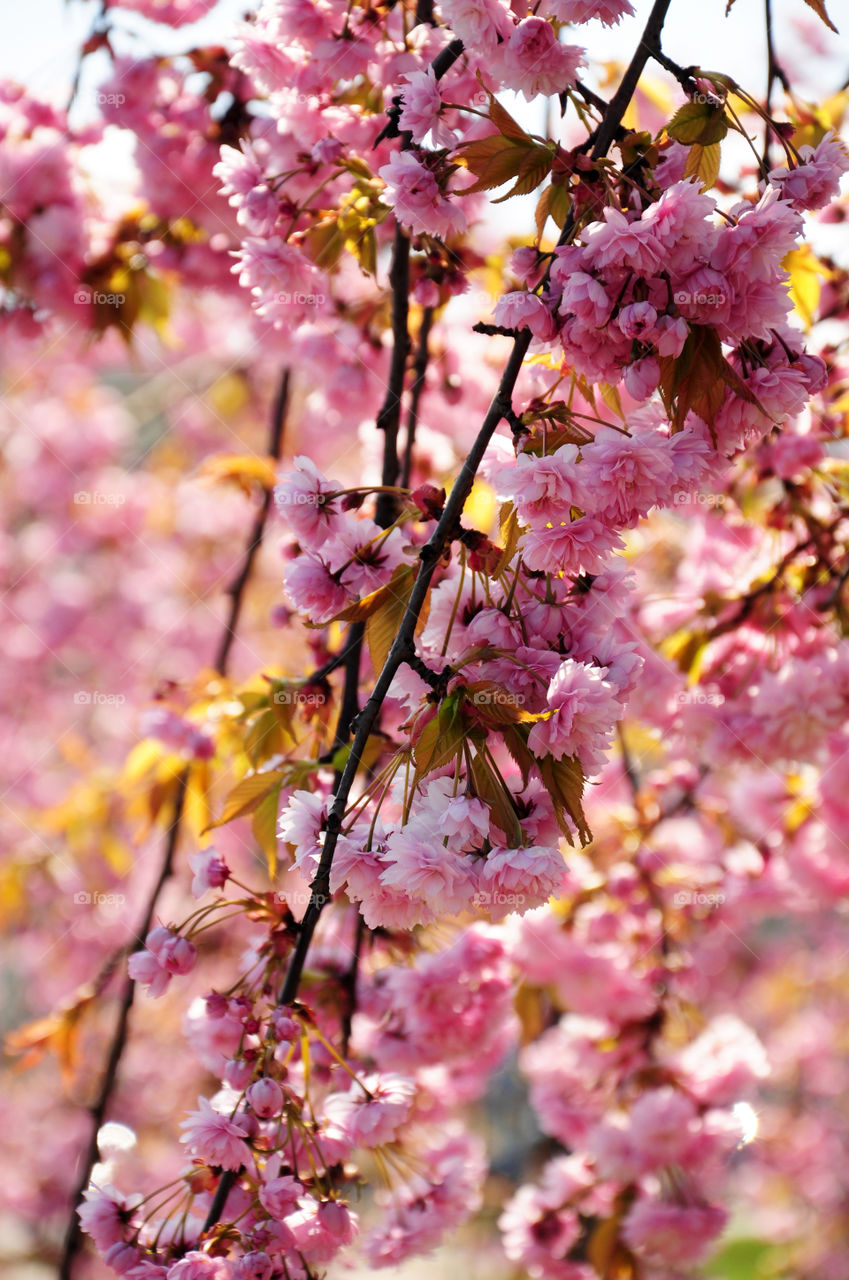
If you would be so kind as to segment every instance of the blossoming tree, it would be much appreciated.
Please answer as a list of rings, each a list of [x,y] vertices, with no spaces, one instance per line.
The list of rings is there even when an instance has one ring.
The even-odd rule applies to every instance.
[[[22,928],[5,964],[21,989],[6,1047],[29,1071],[11,1077],[5,1128],[21,1171],[13,1196],[37,1257],[68,1279],[117,1273],[132,1280],[291,1280],[392,1267],[442,1246],[452,1276],[482,1250],[487,1275],[579,1280],[844,1275],[849,1113],[840,1083],[849,1016],[840,974],[846,949],[849,626],[846,272],[823,239],[843,219],[845,89],[814,103],[781,61],[767,0],[768,91],[666,55],[661,36],[672,1],[519,0],[267,0],[220,45],[140,58],[120,51],[122,9],[178,27],[207,15],[216,0],[124,0],[104,5],[80,57],[110,58],[91,124],[8,84],[0,88],[0,246],[6,343],[11,677],[1,687],[4,733],[19,728],[0,905]],[[114,132],[133,136],[137,191],[116,207],[89,157]],[[828,59],[834,27],[821,0],[798,1],[812,58]],[[633,57],[604,80],[605,32],[633,26]],[[493,201],[533,196],[533,212],[511,236]]]

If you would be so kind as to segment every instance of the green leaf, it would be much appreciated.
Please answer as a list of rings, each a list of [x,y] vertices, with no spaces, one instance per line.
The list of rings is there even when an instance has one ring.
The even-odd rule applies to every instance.
[[[445,764],[460,753],[466,736],[466,728],[460,708],[460,695],[455,693],[443,700],[436,715],[424,727],[412,749],[412,756],[415,766],[415,778],[416,784],[433,770]]]
[[[282,751],[284,746],[283,731],[274,710],[269,709],[261,714],[252,725],[245,738],[244,749],[254,767],[257,767],[266,760]]]
[[[690,150],[683,174],[683,178],[698,176],[702,182],[703,189],[708,189],[714,185],[719,173],[721,154],[721,149],[719,141],[706,146],[701,143],[694,143]]]
[[[516,184],[505,194],[492,202],[495,203],[502,202],[516,195],[529,194],[536,189],[549,173],[552,167],[554,158],[554,149],[549,145],[536,145],[527,151],[518,171]]]
[[[550,215],[557,226],[562,229],[571,210],[571,196],[567,187],[555,182],[552,186],[552,194],[549,211]]]
[[[530,725],[506,725],[501,731],[502,738],[509,753],[521,771],[523,783],[523,790],[527,786],[536,760],[528,748],[527,741],[530,730]]]
[[[777,1250],[767,1242],[753,1238],[743,1238],[731,1241],[720,1250],[712,1261],[702,1269],[702,1274],[712,1280],[766,1280],[767,1276],[773,1276]]]
[[[515,141],[519,141],[527,145],[532,141],[529,136],[498,101],[495,97],[490,96],[489,118],[502,136]]]
[[[472,186],[464,188],[464,194],[480,192],[499,187],[518,175],[528,151],[528,146],[536,145],[528,140],[528,144],[511,141],[500,134],[496,134],[467,143],[455,153],[455,158],[467,167],[477,180]]]
[[[684,144],[699,144],[706,146],[719,142],[725,137],[728,131],[728,126],[723,107],[706,102],[691,101],[679,108],[667,126],[667,134],[675,140]]]
[[[521,845],[523,833],[513,799],[484,757],[476,751],[471,760],[471,777],[476,795],[489,806],[493,820],[504,833],[509,847],[516,848]]]
[[[365,636],[375,674],[379,674],[384,666],[403,619],[417,571],[411,566],[405,565],[398,568],[384,590],[386,593],[377,609],[370,613],[366,621]]]
[[[620,395],[617,386],[602,382],[597,384],[603,401],[620,420],[624,421],[625,417]]]
[[[332,621],[364,621],[380,610],[388,601],[399,594],[408,596],[417,571],[411,565],[400,565],[395,569],[389,582],[335,615]]]
[[[675,359],[667,358],[661,361],[660,392],[675,431],[681,430],[690,411],[701,417],[713,434],[716,415],[724,402],[726,388],[730,388],[740,398],[761,408],[757,399],[723,354],[720,339],[713,327],[693,324],[680,356]]]
[[[536,242],[538,246],[543,236],[545,225],[549,216],[552,197],[554,189],[552,185],[548,185],[542,192],[538,201],[535,213],[535,222],[537,233]]]

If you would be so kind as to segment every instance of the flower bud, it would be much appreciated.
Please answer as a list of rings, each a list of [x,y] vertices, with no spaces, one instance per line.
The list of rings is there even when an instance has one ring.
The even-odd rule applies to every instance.
[[[282,1109],[283,1101],[283,1093],[279,1083],[267,1077],[262,1077],[251,1085],[247,1090],[246,1098],[256,1115],[265,1119],[278,1115]]]

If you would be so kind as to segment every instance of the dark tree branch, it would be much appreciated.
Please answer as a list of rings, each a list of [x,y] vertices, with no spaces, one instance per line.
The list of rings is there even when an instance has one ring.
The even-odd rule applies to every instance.
[[[659,61],[663,56],[660,42],[663,26],[672,0],[655,0],[637,49],[614,96],[608,106],[596,136],[592,152],[593,160],[605,156],[615,138],[625,112],[633,96],[644,69],[650,59],[655,58]]]
[[[82,1234],[76,1210],[90,1181],[92,1170],[99,1158],[98,1135],[116,1086],[121,1061],[128,1039],[130,1014],[134,1000],[136,985],[132,979],[127,978],[122,992],[118,1014],[110,1043],[103,1075],[96,1099],[89,1109],[91,1132],[79,1181],[74,1191],[71,1212],[58,1271],[59,1280],[71,1280],[75,1262],[82,1245]],[[160,870],[136,932],[134,944],[124,949],[127,955],[138,949],[149,930],[160,894],[173,869],[173,861],[179,835],[188,781],[188,770],[184,769],[180,775]]]
[[[388,281],[392,291],[392,326],[393,348],[386,394],[376,421],[377,430],[384,432],[383,462],[381,484],[390,487],[397,485],[400,471],[397,442],[409,345],[408,321],[409,315],[409,277],[410,239],[399,223],[395,223],[393,257]],[[391,492],[380,492],[376,506],[376,522],[385,529],[394,521],[398,501]]]
[[[232,646],[235,638],[246,587],[250,577],[256,556],[262,543],[265,526],[272,501],[272,490],[266,489],[249,537],[241,568],[235,579],[227,589],[231,601],[229,615],[223,632],[214,664],[216,670],[222,675],[226,673]],[[286,412],[289,396],[290,372],[287,368],[283,373],[273,414],[268,454],[278,462],[281,456]]]
[[[358,909],[355,927],[355,940],[351,964],[343,976],[342,981],[345,1004],[341,1022],[341,1053],[343,1058],[347,1058],[349,1048],[353,1017],[357,1006],[357,983],[360,963],[366,931],[366,924]]]
[[[323,907],[330,898],[329,878],[347,804],[370,735],[399,666],[415,657],[415,631],[435,570],[460,526],[460,518],[485,451],[512,400],[513,392],[532,338],[526,328],[515,335],[512,350],[476,439],[458,475],[433,534],[420,553],[418,573],[401,623],[387,658],[363,710],[351,726],[355,731],[348,758],[335,792],[334,801],[325,824],[325,837],[318,869],[311,885],[310,899],[277,1001],[283,1006],[295,1001],[308,953]],[[616,136],[625,111],[648,59],[658,50],[661,31],[671,0],[655,0],[642,40],[619,89],[607,109],[593,147],[593,159],[603,156]],[[203,1230],[207,1231],[218,1221],[238,1174],[228,1171],[223,1173]],[[440,56],[452,54],[436,74],[441,76],[463,51],[462,43],[456,40]],[[573,219],[566,219],[559,241],[565,244],[574,229]],[[394,134],[384,130],[384,136],[397,136],[397,123]]]
[[[532,336],[526,328],[515,336],[513,346],[496,392],[474,444],[461,469],[433,535],[421,551],[419,570],[402,620],[388,656],[365,707],[356,720],[356,729],[349,756],[325,825],[325,839],[317,872],[311,885],[311,897],[278,999],[283,1006],[295,1000],[308,950],[323,907],[329,899],[329,876],[348,800],[370,733],[398,668],[414,654],[415,630],[435,569],[456,531],[481,459],[511,400]],[[660,36],[672,0],[655,0],[640,43],[603,118],[592,151],[594,160],[606,155],[648,60],[660,49]],[[559,243],[565,243],[572,231],[572,220],[566,219]]]
[[[485,450],[503,416],[502,404],[511,397],[531,339],[530,331],[524,330],[515,340],[497,392],[448,498],[442,515],[431,538],[421,551],[419,569],[407,607],[389,654],[370,696],[356,722],[356,731],[347,762],[325,825],[325,838],[318,870],[312,883],[310,900],[279,996],[279,1004],[286,1005],[295,999],[309,947],[324,904],[329,899],[329,875],[349,796],[370,734],[395,675],[402,663],[414,654],[415,629],[436,567],[454,534]]]
[[[413,452],[420,405],[429,359],[428,343],[434,316],[434,308],[428,307],[424,309],[413,368],[414,378],[411,390],[407,424],[407,432],[403,464],[400,483],[402,488],[409,489],[412,470]]]
[[[82,1235],[76,1210],[90,1181],[92,1169],[99,1159],[98,1134],[106,1116],[117,1082],[121,1062],[128,1041],[130,1018],[136,987],[135,982],[127,977],[122,991],[118,1013],[108,1051],[103,1075],[96,1099],[89,1109],[92,1127],[80,1177],[74,1193],[70,1217],[58,1270],[58,1280],[72,1280],[75,1262],[82,1246]],[[231,600],[230,611],[214,662],[215,669],[222,677],[226,674],[232,645],[245,592],[262,538],[272,498],[271,491],[267,489],[251,530],[240,571],[228,590]],[[131,954],[142,947],[151,925],[162,890],[172,873],[184,809],[189,775],[188,767],[180,772],[175,795],[173,812],[169,826],[159,872],[130,945],[121,949],[121,954]],[[287,368],[283,372],[272,418],[268,453],[276,459],[281,455],[290,379]]]

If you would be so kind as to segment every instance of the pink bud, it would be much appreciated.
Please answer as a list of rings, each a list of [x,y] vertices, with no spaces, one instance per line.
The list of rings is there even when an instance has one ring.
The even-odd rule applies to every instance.
[[[279,1083],[267,1077],[263,1077],[252,1084],[248,1089],[246,1094],[247,1100],[255,1113],[262,1118],[270,1118],[280,1113],[283,1103],[283,1093]]]
[[[318,1220],[322,1228],[337,1241],[341,1243],[348,1243],[353,1239],[355,1232],[355,1226],[347,1205],[341,1201],[330,1200],[320,1203],[318,1211]]]
[[[123,1275],[139,1264],[139,1255],[137,1250],[122,1240],[109,1247],[104,1256],[104,1262],[118,1274]]]
[[[228,1010],[228,999],[223,994],[213,991],[208,994],[205,998],[206,1011],[209,1018],[217,1020],[224,1017]]]
[[[186,938],[175,936],[170,943],[163,947],[159,958],[163,965],[170,973],[184,975],[191,971],[195,964],[197,957],[197,950],[194,944]]]
[[[158,959],[162,960],[162,949],[170,943],[174,936],[171,930],[163,926],[157,926],[147,934],[145,941],[146,948],[155,955]]]
[[[272,1027],[274,1035],[279,1041],[292,1042],[299,1036],[299,1028],[297,1022],[283,1011],[276,1011],[272,1017]]]
[[[232,1059],[226,1063],[223,1078],[224,1082],[232,1088],[238,1090],[246,1088],[253,1074],[253,1068],[251,1064],[244,1062],[239,1059]]]
[[[273,1263],[267,1254],[260,1252],[252,1252],[244,1255],[240,1261],[237,1273],[238,1280],[269,1280],[273,1270]]]

